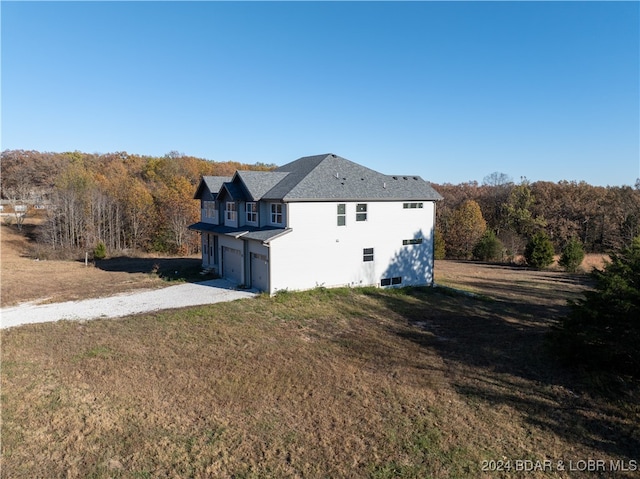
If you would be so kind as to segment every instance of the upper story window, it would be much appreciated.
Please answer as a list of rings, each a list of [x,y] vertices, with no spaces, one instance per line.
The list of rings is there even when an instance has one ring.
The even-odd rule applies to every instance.
[[[410,209],[423,208],[423,203],[421,202],[414,202],[410,203],[403,203],[403,208],[406,209]]]
[[[250,202],[246,203],[246,221],[249,222],[253,222],[253,223],[257,222],[258,216],[257,203],[253,202]]]
[[[357,204],[356,207],[356,221],[367,221],[367,204]]]
[[[236,221],[237,219],[237,207],[235,202],[226,202],[226,220],[231,221]]]
[[[408,246],[406,245],[411,245],[422,244],[423,242],[423,238],[413,238],[415,239],[411,239],[403,240],[403,245]]]
[[[271,206],[271,223],[274,224],[282,224],[283,222],[283,204],[279,203],[272,203]]]
[[[204,216],[208,218],[215,218],[216,214],[215,201],[203,201],[202,207]]]
[[[338,204],[337,207],[337,225],[340,226],[345,226],[346,224],[346,204]]]

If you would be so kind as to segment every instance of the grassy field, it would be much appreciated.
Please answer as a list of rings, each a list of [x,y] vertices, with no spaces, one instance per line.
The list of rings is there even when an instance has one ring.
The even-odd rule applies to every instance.
[[[603,398],[593,384],[555,364],[544,349],[544,335],[554,317],[563,312],[565,297],[577,295],[584,286],[564,274],[523,272],[520,283],[515,280],[518,269],[443,262],[440,268],[451,272],[442,282],[474,290],[484,296],[476,298],[437,289],[382,290],[374,289],[314,290],[114,320],[33,325],[2,331],[2,477],[132,477],[373,477],[595,477],[592,471],[577,471],[587,459],[606,461],[606,472],[599,477],[638,477],[634,471],[610,473],[612,467],[632,468],[640,450],[639,411],[635,385],[627,384]],[[515,471],[535,465],[538,460],[542,471]],[[471,289],[466,278],[476,278],[487,272]]]
[[[444,261],[436,263],[437,283],[477,294],[468,296],[446,288],[394,290],[366,289],[315,290],[111,320],[30,325],[1,331],[1,478],[154,478],[158,477],[287,478],[357,478],[636,477],[640,450],[638,384],[624,378],[594,377],[560,367],[545,348],[545,333],[566,310],[566,299],[580,296],[587,278],[554,271],[537,272],[515,267]],[[154,268],[165,258],[121,258],[97,267],[54,261],[35,261],[24,253],[24,239],[2,228],[2,290],[26,300],[67,298],[70,283],[74,284],[73,299],[166,284]],[[192,258],[166,259],[165,274],[191,271]]]

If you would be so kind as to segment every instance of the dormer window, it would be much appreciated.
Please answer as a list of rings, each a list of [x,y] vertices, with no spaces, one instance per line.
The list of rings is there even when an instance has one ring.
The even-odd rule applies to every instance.
[[[204,217],[209,218],[215,218],[216,216],[215,201],[203,201],[203,207]]]
[[[225,209],[226,216],[226,220],[234,222],[237,218],[237,207],[235,202],[226,202],[226,211]]]
[[[256,223],[258,219],[258,216],[257,203],[253,202],[247,202],[246,205],[246,221],[249,223]]]
[[[271,223],[274,224],[282,224],[283,222],[283,205],[280,203],[272,203],[271,206]]]

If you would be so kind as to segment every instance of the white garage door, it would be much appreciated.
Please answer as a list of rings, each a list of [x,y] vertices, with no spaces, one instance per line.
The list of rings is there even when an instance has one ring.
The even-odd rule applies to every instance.
[[[253,253],[251,255],[251,287],[263,291],[267,291],[269,284],[269,269],[267,256]]]
[[[242,259],[241,252],[242,251],[227,247],[223,247],[223,263],[222,267],[223,271],[222,276],[227,279],[238,284],[242,283]]]

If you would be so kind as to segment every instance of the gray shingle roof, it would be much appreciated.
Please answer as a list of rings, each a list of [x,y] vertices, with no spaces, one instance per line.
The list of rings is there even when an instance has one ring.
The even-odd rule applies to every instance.
[[[283,172],[255,171],[245,170],[238,170],[234,176],[234,179],[239,178],[246,188],[247,196],[249,201],[258,201],[263,197],[266,192],[270,190],[282,180],[289,173]]]
[[[293,230],[290,228],[278,228],[270,226],[260,227],[244,226],[237,228],[224,225],[216,225],[209,223],[199,222],[188,226],[188,229],[203,232],[210,232],[223,235],[227,235],[236,238],[242,237],[243,238],[257,240],[268,244],[271,240],[288,233]]]
[[[220,189],[219,196],[225,197],[224,192],[234,201],[246,201],[247,197],[240,184],[229,181],[224,183]]]
[[[325,154],[299,158],[270,172],[238,170],[233,178],[208,176],[203,179],[194,198],[200,199],[204,182],[215,198],[222,190],[235,200],[258,201],[262,199],[276,201],[374,201],[397,200],[418,201],[441,200],[442,196],[433,189],[430,184],[418,176],[412,175],[385,175],[333,154]]]
[[[385,175],[333,154],[327,154],[301,158],[278,168],[273,172],[280,173],[289,173],[283,179],[263,196],[264,199],[288,201],[298,201],[365,200],[369,201],[400,200],[439,200],[443,198],[428,183],[418,176],[410,175]]]
[[[194,196],[194,199],[201,199],[205,185],[212,194],[214,199],[217,195],[220,189],[225,182],[231,181],[231,177],[217,176],[203,176]]]

